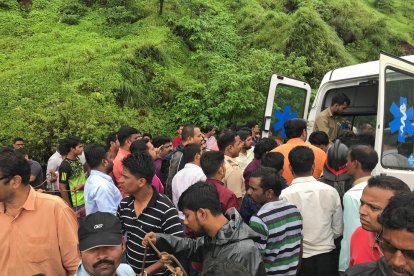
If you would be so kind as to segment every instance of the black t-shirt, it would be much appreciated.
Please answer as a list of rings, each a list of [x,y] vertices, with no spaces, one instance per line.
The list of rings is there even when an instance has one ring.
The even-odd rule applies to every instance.
[[[40,185],[42,184],[43,180],[43,172],[40,164],[36,161],[29,159],[28,162],[30,166],[31,172],[31,176],[36,176],[36,178],[34,181],[30,182],[30,184],[32,187],[41,188]]]

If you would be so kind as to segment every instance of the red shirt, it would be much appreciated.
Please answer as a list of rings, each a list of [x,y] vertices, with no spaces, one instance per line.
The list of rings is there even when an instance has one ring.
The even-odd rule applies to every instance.
[[[182,142],[182,138],[181,136],[177,136],[175,137],[174,137],[172,141],[173,147],[174,148],[175,148]]]
[[[220,203],[223,213],[225,213],[229,208],[234,207],[238,210],[239,208],[235,194],[224,186],[224,183],[218,180],[209,178],[205,181],[215,186],[219,196],[219,199]]]
[[[381,258],[383,254],[379,246],[375,241],[375,237],[376,233],[375,232],[371,232],[364,230],[361,226],[356,229],[352,235],[350,243],[350,260],[349,267],[359,264],[364,263],[375,261]]]

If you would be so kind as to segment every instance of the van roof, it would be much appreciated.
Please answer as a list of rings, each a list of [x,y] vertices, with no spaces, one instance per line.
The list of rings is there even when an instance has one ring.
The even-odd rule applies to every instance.
[[[321,83],[321,87],[325,83],[329,81],[337,81],[346,79],[350,79],[370,76],[379,75],[379,60],[374,61],[348,66],[332,70],[326,73]],[[402,58],[414,63],[414,55],[405,56],[401,57]]]

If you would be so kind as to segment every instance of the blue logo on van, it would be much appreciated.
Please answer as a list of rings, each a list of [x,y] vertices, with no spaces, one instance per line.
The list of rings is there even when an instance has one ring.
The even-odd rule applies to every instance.
[[[291,114],[291,106],[289,105],[287,105],[283,107],[283,112],[282,112],[279,110],[277,110],[274,116],[278,121],[273,124],[273,127],[274,131],[281,131],[281,136],[282,138],[286,138],[285,130],[283,126],[284,126],[284,123],[290,119],[297,118],[297,112],[292,112]]]
[[[407,98],[403,97],[400,97],[400,106],[396,106],[398,105],[393,102],[389,110],[395,118],[389,123],[390,130],[392,134],[398,131],[398,142],[405,142],[406,135],[413,136],[414,132],[414,127],[410,122],[414,117],[414,107],[407,108]]]

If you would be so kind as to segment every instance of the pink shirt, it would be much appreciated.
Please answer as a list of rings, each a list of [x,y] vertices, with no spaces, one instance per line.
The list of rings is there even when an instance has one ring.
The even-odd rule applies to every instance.
[[[153,179],[152,180],[152,186],[154,186],[156,190],[160,193],[164,193],[164,186],[163,186],[161,181],[157,175],[154,175]]]
[[[359,264],[369,262],[375,261],[381,258],[383,254],[379,246],[375,241],[375,237],[376,233],[367,231],[360,226],[356,229],[352,235],[350,243],[350,260],[349,267]]]
[[[122,163],[123,159],[127,157],[130,153],[130,152],[121,148],[119,148],[117,155],[114,160],[113,163],[113,174],[115,181],[115,183],[120,191],[123,197],[125,197],[127,194],[123,192],[122,188],[120,185],[119,181],[121,177],[122,171]]]

